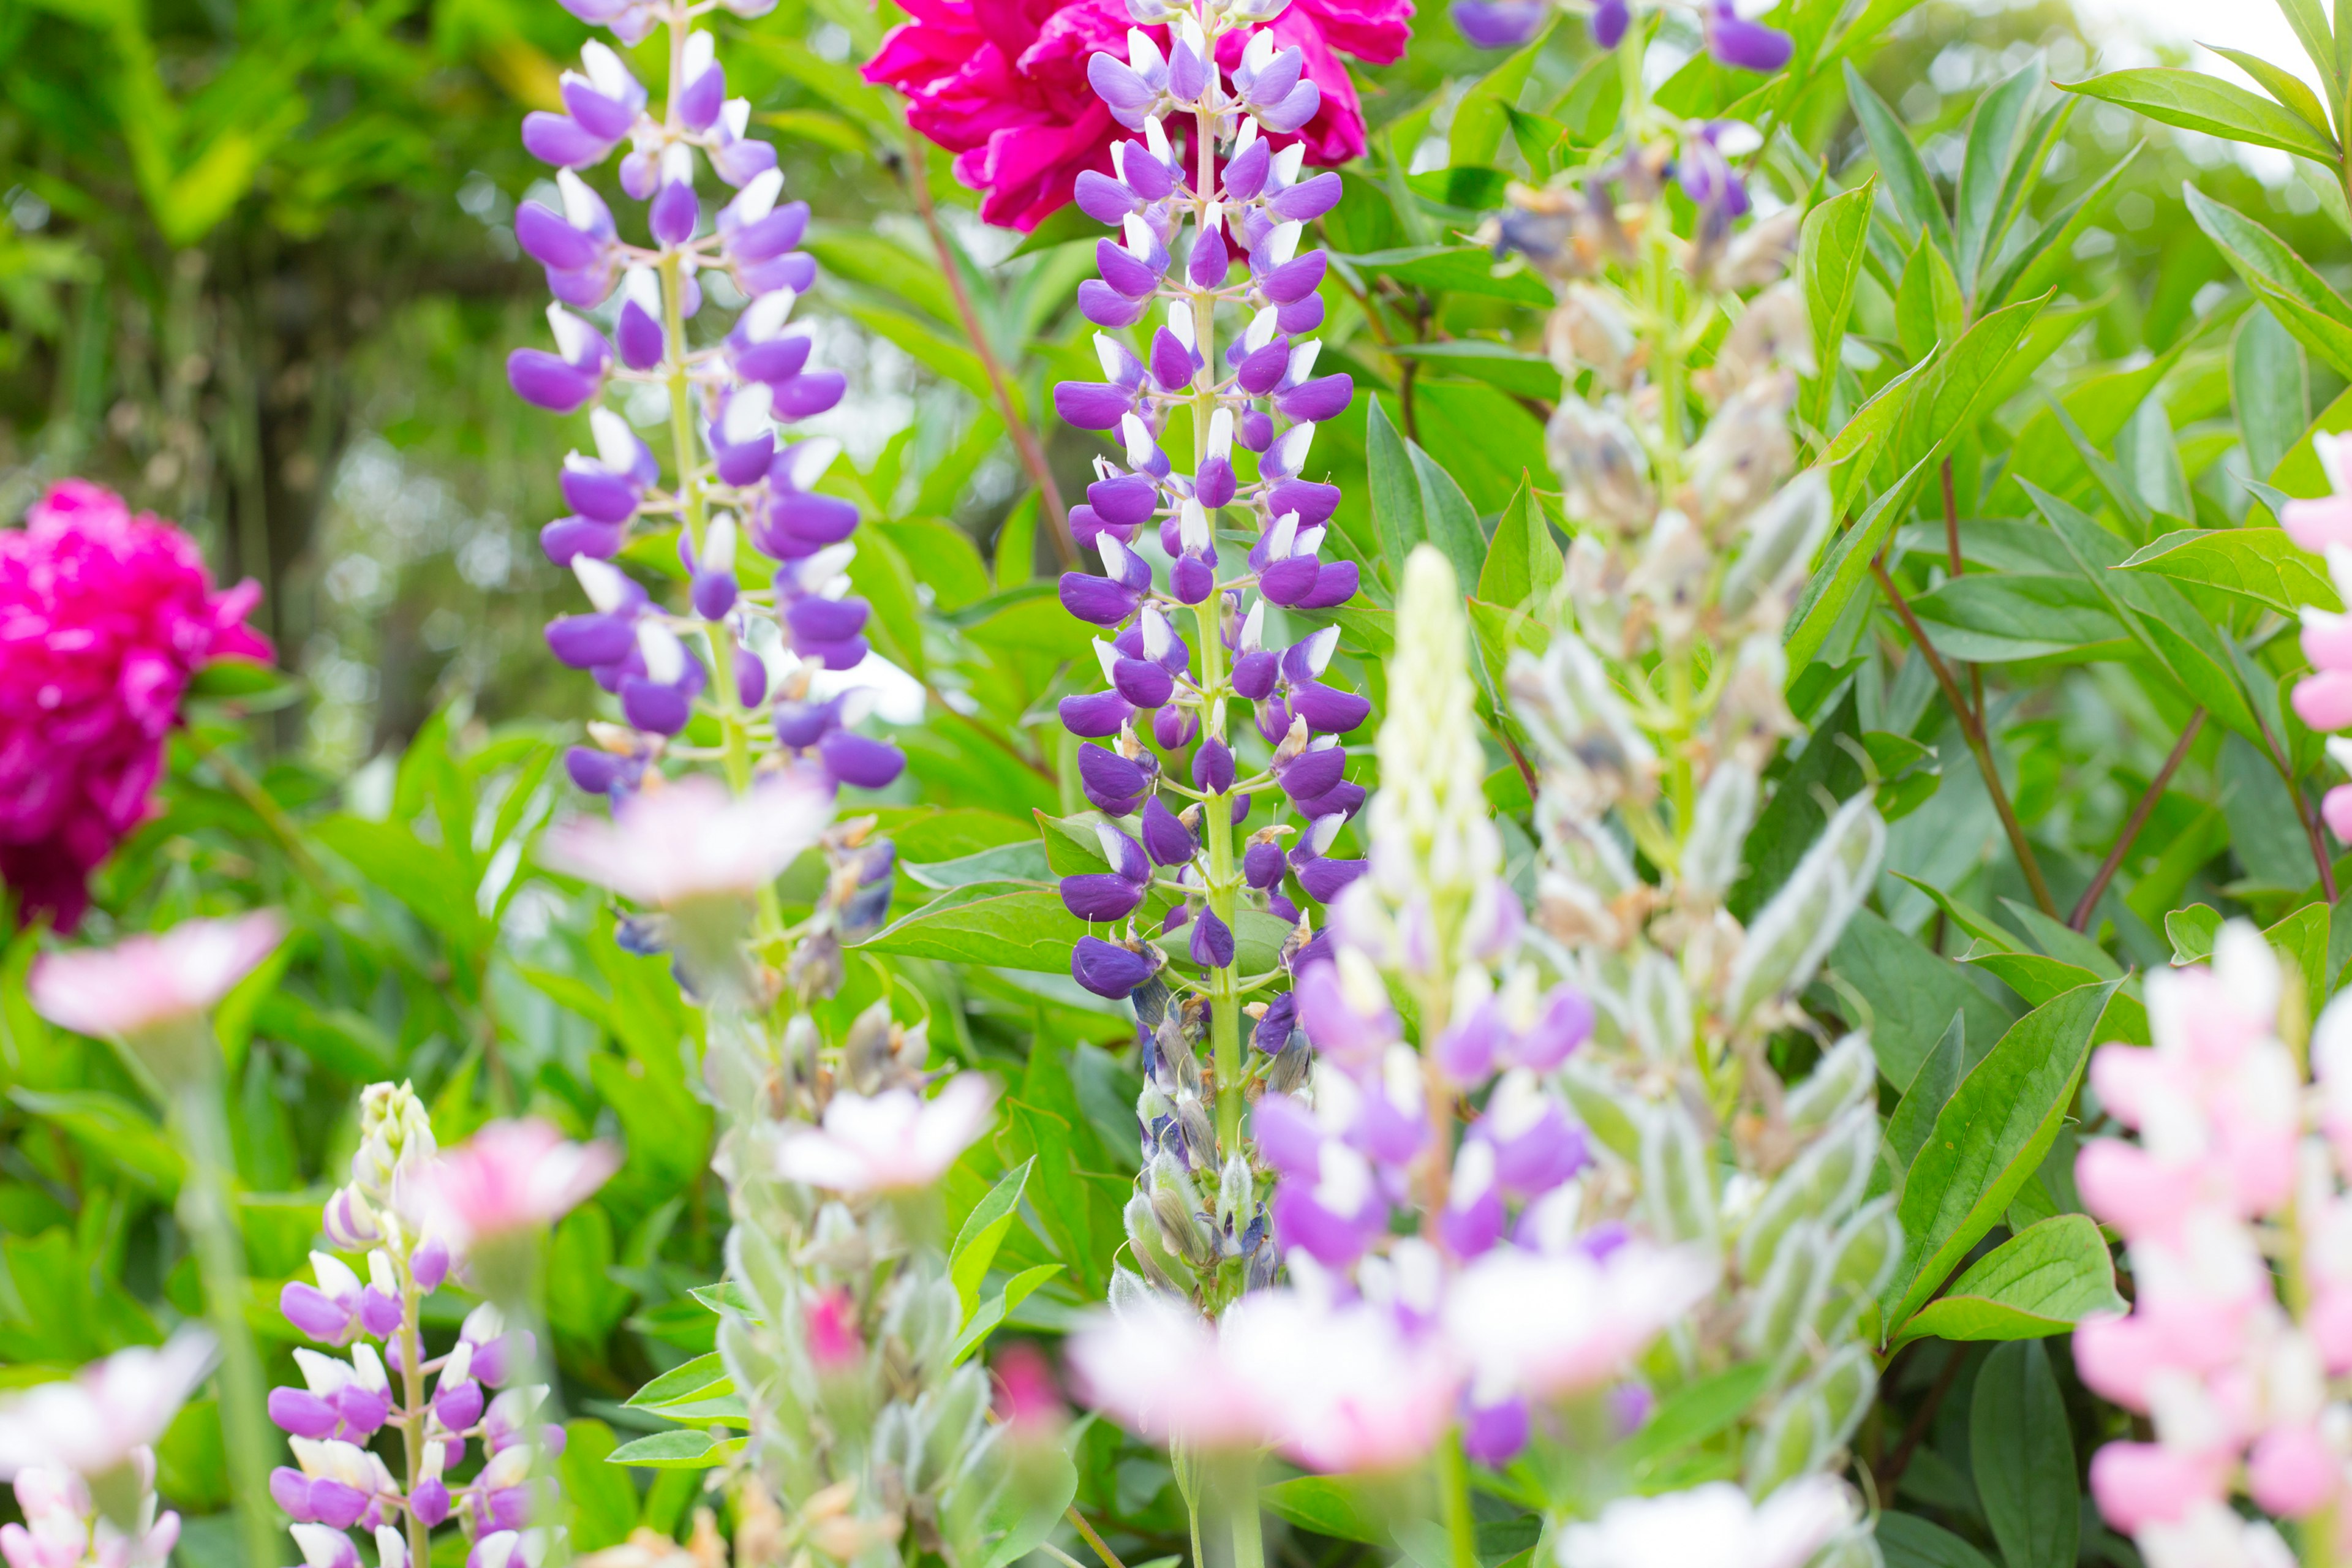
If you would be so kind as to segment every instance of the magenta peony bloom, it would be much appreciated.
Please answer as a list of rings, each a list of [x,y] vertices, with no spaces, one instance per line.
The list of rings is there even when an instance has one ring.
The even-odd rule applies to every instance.
[[[1120,0],[908,0],[912,20],[891,32],[863,72],[867,80],[897,88],[910,100],[909,121],[919,133],[956,155],[955,173],[970,186],[985,192],[982,218],[1027,231],[1070,201],[1080,172],[1111,173],[1110,145],[1125,134],[1088,82],[1088,60],[1099,51],[1124,61],[1130,20]],[[1382,65],[1401,58],[1410,37],[1411,0],[1295,0],[1269,26],[1279,46],[1301,48],[1305,76],[1321,90],[1321,105],[1298,133],[1312,164],[1338,164],[1361,155],[1367,145],[1360,105],[1339,53]],[[1238,29],[1220,39],[1220,65],[1236,66],[1249,34]],[[1167,27],[1144,29],[1165,50]],[[1170,132],[1181,136],[1190,128],[1171,122]]]
[[[193,674],[215,658],[270,658],[269,642],[243,624],[260,590],[250,582],[216,594],[195,543],[175,527],[145,512],[133,516],[121,498],[85,480],[58,483],[31,509],[25,530],[0,533],[0,878],[16,896],[20,920],[46,910],[61,931],[75,928],[87,904],[86,877],[145,816],[163,763],[163,745]]]

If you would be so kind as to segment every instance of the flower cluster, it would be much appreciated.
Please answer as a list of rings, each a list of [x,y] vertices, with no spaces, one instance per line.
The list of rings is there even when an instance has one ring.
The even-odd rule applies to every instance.
[[[885,1001],[858,1015],[837,1042],[827,1039],[811,1008],[840,985],[843,945],[873,929],[888,903],[891,847],[868,837],[872,819],[833,825],[833,790],[796,771],[734,796],[710,779],[693,777],[625,802],[610,823],[582,819],[561,829],[550,846],[557,864],[648,906],[624,929],[631,945],[671,950],[679,981],[706,1012],[699,1090],[720,1116],[716,1168],[726,1177],[734,1223],[727,1246],[728,1278],[740,1298],[721,1308],[719,1347],[726,1371],[637,1403],[656,1415],[740,1394],[751,1438],[735,1473],[738,1516],[782,1533],[784,1555],[803,1542],[842,1562],[894,1543],[910,1531],[953,1564],[979,1563],[995,1536],[992,1509],[1020,1477],[1006,1440],[987,1426],[988,1382],[963,1340],[971,1308],[948,1273],[936,1212],[940,1179],[990,1123],[993,1089],[983,1078],[931,1071],[926,1026],[897,1019]],[[824,850],[829,871],[810,915],[786,929],[760,898],[786,863],[811,847]]]
[[[1662,1393],[1734,1364],[1766,1365],[1758,1397],[1741,1415],[1744,1489],[1759,1500],[1834,1472],[1876,1383],[1857,1324],[1900,1250],[1891,1199],[1864,1199],[1879,1153],[1873,1055],[1861,1035],[1826,1041],[1810,1078],[1783,1085],[1762,1049],[1776,1030],[1820,1028],[1796,1001],[1874,884],[1886,831],[1867,791],[1843,804],[1779,888],[1743,886],[1748,837],[1766,804],[1766,769],[1796,725],[1784,700],[1783,626],[1832,521],[1825,475],[1798,471],[1790,419],[1801,377],[1817,374],[1803,294],[1785,275],[1802,215],[1790,206],[1762,216],[1729,160],[1755,140],[1744,125],[1685,122],[1633,100],[1621,142],[1549,190],[1515,189],[1487,237],[1549,279],[1559,294],[1546,343],[1566,384],[1548,433],[1571,541],[1549,611],[1557,618],[1543,653],[1515,652],[1507,677],[1514,721],[1537,774],[1538,855],[1527,943],[1592,1007],[1592,1038],[1561,1070],[1560,1084],[1594,1141],[1588,1226],[1617,1222],[1708,1259],[1712,1286],[1651,1372]],[[1709,363],[1689,363],[1703,320],[1729,321]],[[1668,199],[1676,184],[1697,210],[1694,233],[1677,234]],[[1647,39],[1619,9],[1613,46],[1638,51]]]
[[[2279,521],[2291,540],[2301,548],[2324,555],[2339,598],[2352,604],[2352,457],[2344,436],[2320,432],[2312,443],[2330,486],[2330,494],[2322,498],[2288,500],[2280,507]],[[2352,729],[2352,616],[2305,605],[2300,611],[2302,648],[2314,672],[2296,682],[2290,698],[2296,713],[2310,729],[2323,733]],[[2322,816],[2339,841],[2352,842],[2352,783],[2333,787],[2322,800]],[[2352,773],[2352,740],[2337,733],[2326,744],[2331,759]]]
[[[1027,231],[1083,192],[1086,175],[1116,174],[1119,130],[1139,131],[1130,83],[1121,94],[1103,93],[1098,56],[1128,56],[1139,70],[1156,59],[1161,82],[1190,5],[1160,0],[1046,0],[1019,7],[985,6],[968,0],[922,0],[908,8],[913,19],[890,33],[865,71],[866,80],[895,87],[908,97],[913,130],[954,154],[958,178],[983,194],[982,218]],[[1341,163],[1365,153],[1367,134],[1355,89],[1338,53],[1381,65],[1399,59],[1410,37],[1408,0],[1248,0],[1234,8],[1212,51],[1194,39],[1195,60],[1237,73],[1250,47],[1297,57],[1287,85],[1256,99],[1269,110],[1296,94],[1264,127],[1318,166]]]
[[[1564,8],[1553,0],[1454,0],[1450,14],[1465,39],[1482,48],[1515,47],[1531,41],[1561,8],[1587,16],[1594,44],[1605,51],[1616,48],[1634,26],[1637,7],[1629,0],[1575,0]],[[1790,61],[1794,46],[1790,37],[1755,19],[1773,8],[1777,0],[1674,0],[1672,8],[1696,12],[1708,56],[1726,68],[1761,73],[1777,72]]]
[[[508,364],[518,395],[558,414],[596,405],[617,387],[659,386],[669,399],[667,468],[618,411],[600,405],[589,416],[593,452],[566,457],[561,488],[572,512],[542,531],[547,554],[576,574],[591,607],[547,627],[551,650],[615,697],[625,724],[593,726],[594,745],[572,748],[567,767],[581,788],[617,797],[637,788],[665,754],[780,768],[804,763],[843,784],[880,788],[904,768],[896,748],[855,733],[866,700],[849,674],[868,661],[866,604],[847,592],[858,516],[854,504],[816,489],[840,447],[829,438],[782,440],[777,425],[832,409],[846,390],[841,373],[810,368],[812,336],[792,327],[793,306],[815,279],[814,260],[798,247],[809,221],[806,203],[779,204],[783,182],[771,145],[747,137],[749,100],[729,100],[711,34],[689,28],[698,6],[635,3],[619,7],[574,4],[632,43],[659,24],[670,29],[668,96],[660,117],[618,54],[593,41],[562,83],[566,112],[535,111],[523,123],[526,146],[558,169],[562,210],[527,202],[516,216],[519,243],[547,269],[555,350],[517,349]],[[673,535],[685,589],[677,606],[664,605],[613,562],[634,539]],[[650,246],[624,241],[606,202],[576,172],[602,163],[626,142],[618,183],[629,198],[646,202]],[[743,303],[730,328],[697,346],[689,325],[702,319],[708,274],[713,296]],[[708,221],[695,186],[701,163],[734,192]]]
[[[2151,1568],[2211,1563],[2284,1564],[2293,1558],[2268,1522],[2246,1520],[2230,1501],[2236,1489],[2266,1512],[2335,1531],[2334,1552],[2352,1547],[2352,1532],[2339,1506],[2352,1484],[2352,1414],[2330,1387],[2352,1363],[2352,1003],[2332,1002],[2310,1035],[2311,1084],[2298,1061],[2305,1006],[2296,977],[2251,924],[2233,921],[2217,932],[2212,964],[2148,975],[2146,996],[2152,1048],[2108,1043],[2093,1055],[2089,1084],[2101,1107],[2138,1139],[2098,1138],[2083,1145],[2075,1173],[2085,1206],[2125,1238],[2136,1289],[2129,1315],[2084,1320],[2074,1337],[2074,1363],[2087,1386],[2147,1420],[2155,1441],[2108,1443],[2092,1459],[2091,1489],[2108,1521],[2134,1538]]]
[[[496,1565],[527,1545],[535,1552],[533,1469],[539,1454],[562,1451],[563,1429],[535,1418],[548,1390],[527,1380],[536,1368],[536,1336],[488,1300],[466,1315],[454,1344],[437,1357],[426,1355],[422,1307],[464,1262],[466,1244],[555,1219],[604,1180],[614,1162],[601,1145],[569,1145],[541,1122],[494,1123],[450,1156],[439,1153],[425,1107],[407,1084],[375,1083],[362,1092],[361,1142],[347,1182],[328,1198],[323,1226],[334,1247],[364,1253],[364,1276],[331,1252],[311,1254],[312,1281],[286,1284],[279,1306],[288,1321],[314,1345],[293,1352],[303,1383],[269,1393],[268,1416],[286,1435],[295,1464],[272,1472],[269,1495],[291,1521],[308,1568],[358,1568],[359,1555],[346,1531],[371,1532],[382,1568],[429,1563],[431,1531],[455,1517],[473,1544],[471,1562]],[[402,1433],[404,1473],[396,1477],[372,1444],[386,1427]],[[468,1468],[469,1445],[479,1444],[479,1463]]]
[[[215,658],[269,659],[270,644],[243,623],[260,595],[253,582],[216,594],[194,541],[148,512],[132,515],[119,495],[76,479],[54,486],[30,510],[26,529],[0,533],[0,879],[15,895],[20,921],[46,913],[59,930],[73,930],[88,904],[87,877],[146,816],[163,765],[163,747],[194,674]]]
[[[135,1553],[152,1530],[177,1527],[175,1519],[157,1520],[152,1511],[153,1444],[161,1440],[180,1407],[212,1371],[215,1345],[202,1330],[184,1330],[161,1348],[131,1347],[89,1366],[73,1378],[36,1384],[0,1397],[0,1477],[15,1478],[31,1531],[0,1527],[10,1563],[23,1568],[22,1550],[45,1565],[71,1534],[68,1523],[88,1521],[95,1501],[121,1548]],[[167,1538],[150,1554],[160,1561],[171,1544]],[[62,1559],[77,1564],[85,1559],[78,1548]],[[75,1542],[84,1547],[93,1539],[86,1529]]]
[[[24,1522],[0,1525],[0,1555],[11,1568],[165,1568],[179,1537],[180,1515],[171,1510],[158,1512],[153,1489],[155,1463],[152,1449],[141,1447],[131,1460],[140,1500],[137,1512],[127,1528],[119,1528],[95,1508],[89,1486],[72,1470],[29,1466],[16,1471],[13,1486]]]

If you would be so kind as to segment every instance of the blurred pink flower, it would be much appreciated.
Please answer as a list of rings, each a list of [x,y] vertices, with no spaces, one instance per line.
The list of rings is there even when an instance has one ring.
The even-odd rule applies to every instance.
[[[1606,1505],[1596,1521],[1570,1525],[1561,1535],[1560,1559],[1566,1568],[1797,1568],[1857,1517],[1853,1500],[1843,1483],[1826,1475],[1811,1475],[1788,1482],[1758,1505],[1735,1483],[1720,1481],[1663,1496],[1622,1498]]]
[[[1586,1391],[1610,1379],[1668,1325],[1695,1307],[1715,1286],[1716,1266],[1696,1249],[1661,1248],[1637,1239],[1618,1246],[1601,1262],[1580,1252],[1548,1256],[1508,1247],[1489,1252],[1465,1268],[1451,1290],[1444,1313],[1446,1333],[1473,1368],[1475,1398],[1485,1405],[1516,1393],[1542,1400]]]
[[[1211,1328],[1184,1306],[1153,1296],[1097,1317],[1072,1339],[1066,1354],[1086,1401],[1138,1432],[1193,1449],[1276,1447],[1302,1466],[1331,1473],[1389,1469],[1413,1462],[1429,1453],[1454,1416],[1460,1387],[1457,1365],[1441,1339],[1408,1337],[1384,1308],[1362,1303],[1330,1305],[1294,1290],[1264,1290],[1244,1296]]]
[[[488,1122],[464,1145],[440,1155],[424,1179],[429,1229],[461,1247],[554,1223],[601,1186],[620,1164],[620,1153],[607,1142],[573,1143],[551,1124],[537,1117]]]
[[[1070,201],[1080,171],[1111,172],[1110,145],[1126,135],[1087,82],[1087,60],[1098,51],[1124,59],[1130,20],[1121,0],[910,0],[910,20],[889,34],[864,71],[866,80],[894,87],[909,99],[909,122],[918,132],[955,155],[955,173],[966,185],[985,193],[981,214],[986,221],[1027,231]],[[1334,165],[1361,155],[1367,147],[1360,104],[1339,52],[1379,65],[1400,59],[1410,37],[1411,0],[1295,0],[1269,26],[1279,44],[1302,48],[1306,75],[1322,92],[1321,107],[1300,132],[1309,163]],[[1247,41],[1250,30],[1235,30],[1220,40],[1220,63],[1231,69]],[[1159,26],[1143,30],[1165,51],[1169,30]]]
[[[13,1486],[25,1522],[0,1525],[0,1558],[11,1568],[163,1568],[178,1541],[181,1521],[177,1512],[154,1514],[134,1538],[96,1514],[89,1489],[79,1476],[67,1469],[32,1467],[18,1471]],[[140,1479],[143,1510],[152,1510],[154,1459],[151,1451],[142,1448],[130,1457]]]
[[[996,1090],[988,1079],[968,1072],[952,1079],[936,1098],[925,1100],[911,1089],[892,1089],[872,1097],[836,1091],[825,1108],[821,1127],[800,1126],[786,1132],[776,1152],[776,1170],[783,1178],[845,1194],[921,1188],[937,1181],[987,1127]]]
[[[64,1468],[88,1479],[106,1477],[159,1440],[189,1394],[209,1374],[214,1354],[213,1336],[200,1329],[184,1329],[162,1348],[131,1347],[87,1367],[71,1379],[38,1384],[0,1399],[0,1477],[13,1478],[30,1468]]]
[[[751,895],[818,840],[833,816],[833,793],[821,776],[795,771],[737,796],[714,779],[696,774],[631,796],[610,821],[583,816],[558,825],[548,836],[543,858],[554,868],[609,889],[640,904],[668,908],[705,896]]]
[[[285,936],[284,920],[275,911],[266,910],[234,918],[187,921],[159,934],[132,936],[113,946],[48,953],[39,959],[28,978],[35,1009],[51,1022],[81,1034],[97,1037],[131,1037],[172,1022],[205,1014],[278,945]]]
[[[163,747],[193,674],[215,658],[270,658],[270,644],[243,624],[260,591],[249,582],[216,594],[194,542],[147,512],[132,516],[120,496],[74,479],[56,486],[31,509],[25,530],[0,532],[0,878],[17,897],[20,921],[47,910],[59,930],[72,931],[88,903],[86,877],[145,816],[163,763]]]

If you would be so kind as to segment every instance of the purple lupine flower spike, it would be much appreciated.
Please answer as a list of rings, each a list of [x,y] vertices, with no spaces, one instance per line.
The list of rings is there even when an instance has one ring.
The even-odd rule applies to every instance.
[[[772,714],[775,729],[754,731],[753,746],[857,788],[887,787],[904,769],[896,747],[854,732],[866,711],[866,605],[846,591],[856,505],[822,489],[835,443],[784,440],[777,426],[830,411],[847,392],[844,374],[811,365],[814,336],[791,323],[794,301],[814,282],[814,259],[799,248],[808,227],[807,204],[786,201],[772,147],[749,137],[751,103],[730,98],[713,35],[698,29],[680,37],[667,103],[657,117],[619,54],[593,42],[560,83],[564,112],[532,115],[524,131],[530,150],[558,164],[562,209],[528,203],[517,216],[518,242],[546,268],[551,290],[568,306],[598,306],[622,285],[610,342],[572,317],[551,315],[558,349],[518,351],[509,378],[525,399],[562,413],[598,405],[619,383],[659,388],[672,399],[670,426],[698,432],[703,448],[672,473],[612,406],[593,406],[593,453],[571,455],[559,479],[570,513],[541,531],[551,560],[602,567],[583,576],[594,613],[560,617],[548,629],[551,649],[616,699],[627,736],[567,752],[566,773],[586,791],[625,797],[700,711],[746,731]],[[609,563],[642,532],[670,529],[688,578],[685,591],[656,604]],[[698,274],[722,269],[748,302],[716,349],[690,350],[675,323],[697,320],[705,301]],[[565,0],[573,12],[635,44],[658,26],[688,24],[639,0]],[[626,143],[617,183],[647,209],[632,227],[650,243],[625,242],[609,208],[575,171],[602,162]],[[737,552],[747,546],[774,562],[772,591],[746,595]],[[709,212],[698,192],[702,163],[732,193]],[[848,674],[856,687],[811,693],[819,673]],[[736,15],[757,14],[761,0],[740,0]]]

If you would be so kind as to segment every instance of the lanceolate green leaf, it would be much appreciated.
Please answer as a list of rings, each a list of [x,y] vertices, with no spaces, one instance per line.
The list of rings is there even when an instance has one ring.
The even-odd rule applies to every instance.
[[[1901,520],[1908,514],[1911,504],[1937,457],[1933,452],[1920,458],[1898,481],[1881,494],[1859,521],[1833,542],[1828,555],[1801,596],[1785,644],[1790,669],[1802,669],[1817,654],[1853,595],[1868,575],[1870,564]]]
[[[1867,233],[1878,185],[1875,177],[1863,185],[1822,201],[1806,214],[1800,238],[1800,270],[1805,289],[1819,375],[1805,390],[1801,406],[1808,423],[1819,425],[1826,413],[1855,289],[1863,269]]]
[[[1366,455],[1371,517],[1389,584],[1401,584],[1403,562],[1412,548],[1427,537],[1420,485],[1403,439],[1376,395],[1367,405]]]
[[[950,1276],[958,1291],[965,1318],[970,1319],[976,1308],[981,1282],[993,1263],[999,1248],[1013,1222],[1034,1161],[1024,1160],[999,1179],[965,1220],[955,1239],[949,1257]]]
[[[1520,487],[1498,521],[1477,578],[1477,598],[1507,609],[1546,601],[1564,572],[1563,557],[1528,477],[1523,476]]]
[[[2291,72],[2248,52],[2217,45],[2208,45],[2214,52],[2242,68],[2284,107],[2296,114],[2322,136],[2332,139],[2333,132],[2326,110],[2310,86]]]
[[[1932,180],[1899,119],[1870,87],[1850,60],[1843,67],[1848,96],[1892,198],[1901,226],[1911,235],[1925,233],[1949,255],[1953,247],[1953,236]]]
[[[2074,1453],[2064,1403],[2041,1342],[2031,1340],[1997,1349],[1979,1371],[1971,1405],[1969,1428],[1971,1468],[1985,1517],[2008,1568],[2070,1568],[2076,1563],[2080,1513]]]
[[[2058,282],[2072,260],[2074,246],[2097,216],[2105,198],[2134,162],[2144,143],[2134,143],[2086,192],[2045,219],[1989,288],[1979,289],[1979,303],[1997,306],[2048,289]]]
[[[1906,1179],[1898,1212],[1906,1237],[1903,1262],[1887,1294],[1884,1322],[1900,1325],[1934,1295],[1966,1254],[2001,1216],[2011,1200],[2049,1150],[2088,1057],[2096,1024],[2119,982],[2079,986],[2046,1003],[2014,1024],[1947,1101]]]
[[[2309,604],[2334,612],[2341,607],[2332,581],[2315,558],[2300,549],[2279,528],[2257,526],[2236,529],[2177,531],[2159,537],[2122,563],[2123,570],[2140,571],[2248,598],[2289,616]]]
[[[1972,111],[1956,195],[1954,218],[1957,271],[1966,291],[1973,298],[1983,262],[1998,246],[1997,222],[2002,192],[2017,154],[2021,126],[2042,81],[2039,60],[2032,60],[1980,97]]]
[[[2064,1332],[2087,1315],[2123,1312],[2126,1305],[2116,1289],[2113,1260],[2096,1223],[2086,1215],[2066,1214],[2036,1223],[1977,1262],[1897,1331],[1894,1344],[1929,1336],[1956,1341],[1991,1341],[2037,1338]]]
[[[2150,68],[2118,71],[2075,83],[2061,84],[2063,90],[2082,93],[2128,108],[2163,123],[2226,139],[2268,147],[2333,164],[2339,153],[2333,139],[2293,111],[2214,76],[2182,68]]]
[[[2352,376],[2352,307],[2290,248],[2265,227],[2184,184],[2184,198],[2193,217],[2254,294],[2269,306],[2280,322],[2340,373]]]

